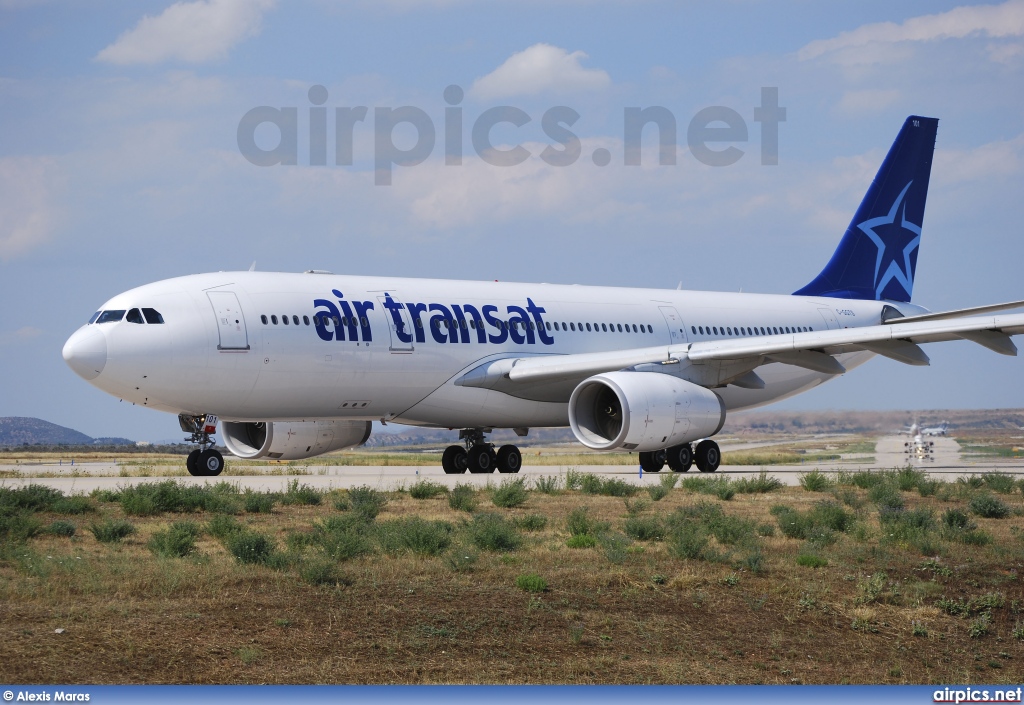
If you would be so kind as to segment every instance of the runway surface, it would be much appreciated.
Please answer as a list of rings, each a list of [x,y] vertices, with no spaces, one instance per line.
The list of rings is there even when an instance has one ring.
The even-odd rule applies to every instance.
[[[306,474],[294,475],[268,474],[254,475],[253,471],[282,472],[287,466],[262,466],[228,458],[226,473],[216,478],[176,477],[179,482],[199,485],[224,481],[256,491],[281,491],[293,480],[316,488],[327,489],[367,486],[388,490],[407,487],[424,477],[450,487],[462,483],[483,487],[489,483],[497,484],[513,475],[490,474],[486,475],[445,475],[440,467],[390,466],[307,466]],[[68,493],[88,493],[97,488],[112,489],[121,486],[164,481],[166,476],[138,477],[119,477],[121,467],[114,462],[75,464],[1,464],[0,472],[18,471],[19,476],[0,479],[3,485],[44,484]],[[870,463],[838,462],[810,463],[803,465],[747,466],[722,466],[716,475],[734,478],[755,476],[763,470],[788,485],[798,485],[800,476],[816,468],[824,472],[843,470],[853,472],[901,467],[909,462],[904,445],[909,439],[905,436],[880,437],[876,446],[875,461]],[[996,471],[1024,477],[1024,461],[963,458],[955,438],[929,438],[934,442],[934,460],[915,460],[909,461],[930,474],[948,481],[964,476]],[[571,468],[576,471],[614,477],[637,484],[655,484],[660,475],[670,472],[667,468],[658,474],[644,473],[642,477],[637,466],[580,465],[568,466],[524,466],[518,476],[526,478],[528,483],[539,477],[562,476]],[[244,467],[245,475],[231,475],[232,465]],[[689,474],[700,475],[694,467]]]

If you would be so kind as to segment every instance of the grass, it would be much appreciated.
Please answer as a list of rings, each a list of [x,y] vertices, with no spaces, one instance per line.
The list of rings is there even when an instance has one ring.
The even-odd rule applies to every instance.
[[[816,469],[808,473],[801,475],[799,481],[801,487],[808,492],[822,492],[831,488],[835,485],[835,481],[827,475]]]
[[[407,517],[379,523],[376,532],[379,543],[384,551],[391,554],[407,551],[419,556],[438,556],[450,547],[452,542],[453,525],[447,522],[426,520],[420,517]]]
[[[666,532],[666,527],[664,522],[660,517],[650,516],[644,517],[631,517],[627,519],[624,525],[624,531],[627,536],[639,541],[659,541],[664,539]]]
[[[243,494],[243,506],[245,511],[249,513],[268,513],[272,511],[277,498],[270,494],[247,491]]]
[[[469,529],[471,541],[476,547],[482,550],[501,552],[515,551],[523,544],[522,538],[515,526],[502,516],[492,513],[485,513],[475,515]]]
[[[517,588],[524,591],[532,593],[540,593],[548,590],[548,582],[542,577],[534,572],[517,576],[515,583]]]
[[[154,533],[148,544],[149,549],[156,555],[167,558],[181,558],[192,554],[195,550],[195,543],[201,532],[199,525],[191,521],[179,521],[173,523],[168,529]]]
[[[367,486],[363,486],[348,489],[348,498],[350,505],[352,511],[368,519],[374,519],[386,506],[389,500],[384,493]]]
[[[448,493],[448,504],[451,509],[471,513],[475,511],[478,505],[477,494],[477,490],[473,485],[467,484],[458,484]]]
[[[448,493],[448,488],[443,485],[425,479],[421,479],[412,485],[409,489],[410,496],[414,499],[430,499]]]
[[[109,519],[102,523],[94,523],[90,525],[89,529],[97,541],[104,543],[118,543],[128,537],[137,533],[137,529],[131,522],[121,519]]]
[[[300,505],[313,506],[320,505],[323,499],[325,492],[301,483],[296,478],[288,482],[286,491],[280,495],[280,502],[284,505]]]
[[[983,480],[979,487],[940,482],[933,494],[919,495],[923,480],[891,471],[861,488],[850,481],[819,492],[796,487],[719,498],[717,491],[677,490],[651,479],[666,495],[623,498],[558,487],[555,495],[529,488],[527,505],[475,514],[449,504],[366,488],[323,494],[321,504],[283,504],[273,492],[273,512],[245,511],[245,495],[233,488],[207,489],[236,503],[238,515],[198,507],[130,517],[117,497],[95,496],[84,520],[55,513],[61,496],[26,493],[0,506],[0,627],[7,636],[0,653],[11,682],[123,682],[126,662],[139,682],[286,682],[787,683],[871,683],[1019,681],[1016,661],[1001,656],[1024,641],[1024,587],[1016,577],[1024,552],[1024,494],[1004,494]],[[135,529],[107,549],[87,527],[122,522]],[[971,501],[987,495],[1009,507],[1002,520],[972,511]],[[902,497],[903,508],[868,500],[869,490],[884,484]],[[470,504],[490,507],[491,490],[468,488],[461,493]],[[180,645],[214,658],[181,660]],[[68,625],[70,638],[46,639],[55,625]],[[78,529],[71,538],[49,528],[62,522]],[[509,643],[516,646],[515,665],[507,659]],[[98,632],[101,641],[75,641]]]
[[[509,478],[502,481],[500,485],[491,492],[491,501],[495,506],[503,508],[513,508],[521,506],[526,503],[528,496],[528,491],[525,485],[526,479],[521,478]]]
[[[56,520],[47,527],[46,531],[52,535],[66,537],[71,537],[75,535],[77,528],[74,523],[64,520]]]
[[[968,506],[971,512],[980,517],[988,518],[1001,519],[1010,515],[1011,509],[1007,504],[994,496],[986,493],[982,493],[975,496],[971,499]]]
[[[253,531],[242,531],[229,536],[226,541],[227,550],[241,563],[252,564],[267,564],[275,553],[276,548],[273,539],[265,534]]]

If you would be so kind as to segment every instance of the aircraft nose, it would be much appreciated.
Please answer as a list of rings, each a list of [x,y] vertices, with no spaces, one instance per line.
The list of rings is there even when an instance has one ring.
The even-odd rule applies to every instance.
[[[65,361],[74,372],[86,380],[92,380],[98,377],[104,368],[107,361],[107,346],[104,334],[94,326],[87,326],[75,332],[68,340],[63,348],[62,354]]]

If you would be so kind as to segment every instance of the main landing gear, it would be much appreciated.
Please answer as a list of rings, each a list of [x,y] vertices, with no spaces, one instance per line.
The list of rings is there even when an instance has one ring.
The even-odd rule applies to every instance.
[[[179,423],[182,430],[191,435],[183,440],[190,443],[196,444],[200,447],[190,452],[186,461],[186,466],[191,476],[217,476],[223,471],[225,463],[222,454],[214,448],[214,441],[211,436],[216,432],[217,417],[212,415],[202,415],[196,416],[181,414],[179,418]]]
[[[675,446],[669,449],[639,453],[640,467],[646,472],[660,472],[667,462],[670,469],[675,472],[687,472],[694,463],[700,472],[716,472],[721,464],[721,452],[718,444],[709,438],[698,443],[695,449],[688,443]]]
[[[476,474],[492,473],[496,469],[501,473],[517,473],[522,465],[522,455],[515,445],[503,445],[495,451],[493,445],[487,442],[484,435],[489,429],[465,429],[460,431],[460,439],[465,445],[452,445],[446,448],[442,456],[442,466],[445,474],[460,474],[467,471]]]

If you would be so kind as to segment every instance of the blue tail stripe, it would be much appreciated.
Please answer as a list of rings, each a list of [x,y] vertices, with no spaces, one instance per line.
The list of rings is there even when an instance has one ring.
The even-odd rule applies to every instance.
[[[909,302],[912,294],[938,119],[911,115],[907,118],[830,261],[814,280],[793,294],[798,295]]]

